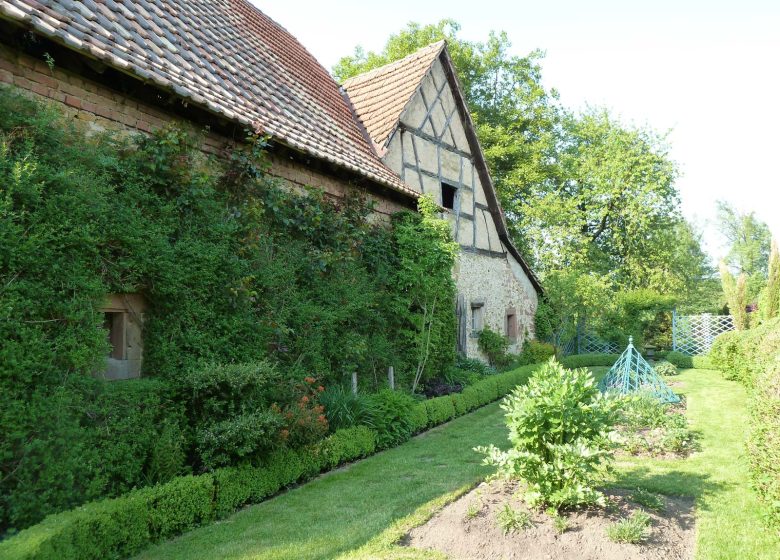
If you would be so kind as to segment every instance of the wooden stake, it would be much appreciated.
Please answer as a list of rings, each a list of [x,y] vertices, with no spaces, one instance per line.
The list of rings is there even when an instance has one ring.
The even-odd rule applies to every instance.
[[[357,373],[358,372],[354,371],[352,373],[352,390],[353,394],[357,395],[358,390]]]
[[[395,390],[394,372],[394,368],[393,366],[389,366],[388,371],[388,383],[391,390]]]

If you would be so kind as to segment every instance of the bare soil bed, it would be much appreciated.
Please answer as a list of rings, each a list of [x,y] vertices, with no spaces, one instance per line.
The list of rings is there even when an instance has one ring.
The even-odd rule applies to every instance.
[[[598,509],[568,513],[568,529],[561,535],[555,530],[552,519],[543,512],[529,510],[514,494],[518,487],[512,483],[496,481],[482,484],[439,512],[425,524],[412,530],[404,543],[410,547],[440,551],[453,559],[472,560],[485,559],[568,560],[688,560],[692,558],[695,545],[693,499],[664,497],[666,507],[659,513],[648,511],[652,520],[648,538],[640,544],[620,544],[610,541],[606,534],[606,527],[642,507],[628,499],[629,493],[615,490],[607,493],[613,504],[608,510]],[[517,510],[529,512],[532,526],[505,535],[496,520],[496,515],[508,503]]]

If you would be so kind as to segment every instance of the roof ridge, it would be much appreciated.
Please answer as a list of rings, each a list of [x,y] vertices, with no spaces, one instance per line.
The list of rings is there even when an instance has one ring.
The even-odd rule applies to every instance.
[[[443,39],[425,46],[404,57],[367,71],[347,79],[342,84],[342,86],[351,85],[387,72],[393,67],[399,67],[404,65],[414,58],[421,58],[420,54],[426,54],[430,51],[436,51],[440,52],[446,44],[446,40]]]
[[[388,142],[397,128],[400,117],[406,109],[436,61],[446,50],[446,40],[441,40],[430,44],[402,58],[346,80],[342,85],[358,118],[368,133],[378,155],[383,156]]]

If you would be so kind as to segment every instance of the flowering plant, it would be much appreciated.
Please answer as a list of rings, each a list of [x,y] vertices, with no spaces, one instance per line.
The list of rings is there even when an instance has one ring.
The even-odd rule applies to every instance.
[[[271,407],[281,414],[284,420],[284,426],[280,432],[281,438],[289,446],[294,448],[315,442],[325,437],[328,432],[328,423],[323,406],[319,402],[320,395],[326,389],[313,377],[307,375],[302,382],[294,385],[293,393],[296,397],[292,403],[282,406],[275,404]]]

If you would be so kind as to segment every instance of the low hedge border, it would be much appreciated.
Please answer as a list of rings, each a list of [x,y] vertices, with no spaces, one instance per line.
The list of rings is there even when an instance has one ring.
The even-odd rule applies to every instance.
[[[132,491],[119,497],[90,503],[72,510],[48,516],[41,522],[0,543],[0,558],[11,560],[93,560],[129,557],[153,543],[167,539],[229,515],[244,505],[258,503],[288,486],[308,480],[339,465],[371,455],[377,450],[377,433],[364,425],[340,430],[316,444],[297,450],[283,449],[271,454],[262,464],[225,467],[203,475],[178,477],[164,484]],[[496,400],[527,380],[537,365],[527,365],[511,371],[489,376],[466,388],[462,393],[449,395],[418,403],[412,410],[411,421],[416,433],[448,421]]]
[[[621,354],[599,353],[587,353],[567,356],[560,359],[560,363],[565,367],[570,368],[576,368],[592,366],[605,366],[610,367],[616,363]],[[658,352],[654,355],[656,359],[664,359],[680,368],[688,369],[692,368],[699,369],[716,369],[709,356],[688,356],[680,352],[672,351],[668,352]]]

